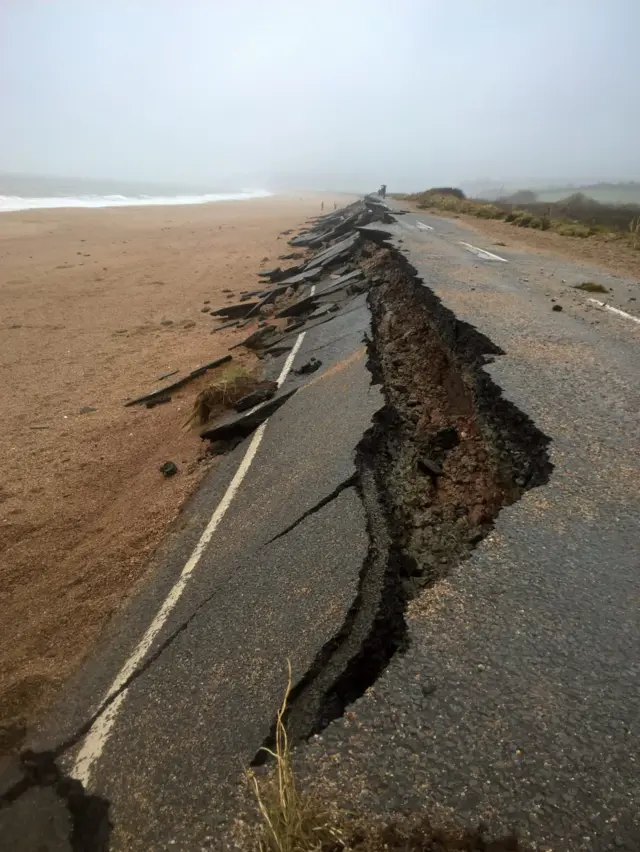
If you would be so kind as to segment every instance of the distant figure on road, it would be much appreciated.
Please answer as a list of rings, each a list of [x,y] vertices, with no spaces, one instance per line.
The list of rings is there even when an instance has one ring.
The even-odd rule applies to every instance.
[[[321,204],[321,211],[325,210],[324,209],[324,201],[322,201]]]
[[[337,208],[337,204],[334,200],[333,209],[336,210]]]
[[[382,184],[379,191],[380,196],[384,199],[386,198],[386,194],[387,186],[386,184]]]

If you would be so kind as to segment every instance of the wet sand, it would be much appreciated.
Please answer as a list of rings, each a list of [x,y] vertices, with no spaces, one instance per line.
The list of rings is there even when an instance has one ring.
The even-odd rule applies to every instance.
[[[274,265],[278,255],[291,250],[281,232],[302,225],[307,217],[320,214],[320,197],[308,196],[175,207],[32,211],[0,215],[0,382],[3,388],[0,415],[0,606],[3,610],[0,649],[0,753],[19,746],[27,722],[46,705],[91,648],[109,618],[144,579],[147,560],[169,522],[212,462],[202,459],[203,448],[197,429],[183,429],[198,391],[211,382],[210,374],[186,387],[167,406],[124,408],[125,400],[157,388],[160,375],[178,369],[177,377],[223,354],[243,334],[231,330],[210,334],[215,321],[202,310],[206,299],[214,310],[257,284],[256,270]],[[167,459],[177,463],[179,475],[164,480],[158,469]],[[330,210],[334,198],[324,200]]]

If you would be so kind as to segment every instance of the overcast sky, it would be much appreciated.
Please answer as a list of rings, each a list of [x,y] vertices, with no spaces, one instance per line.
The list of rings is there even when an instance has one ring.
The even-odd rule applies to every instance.
[[[384,181],[394,190],[474,179],[640,178],[640,0],[235,0],[0,0],[0,73],[1,96],[0,171],[215,184],[219,181],[258,185],[296,184],[318,188],[368,188]]]

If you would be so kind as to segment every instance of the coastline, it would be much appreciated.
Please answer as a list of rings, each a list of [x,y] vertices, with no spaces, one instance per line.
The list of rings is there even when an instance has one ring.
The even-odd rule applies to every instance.
[[[2,409],[0,443],[4,465],[0,494],[0,574],[4,627],[0,661],[0,753],[18,747],[28,722],[46,704],[91,649],[104,625],[145,578],[147,560],[180,507],[215,460],[202,460],[202,444],[197,429],[183,428],[197,393],[212,380],[205,376],[180,391],[168,406],[124,408],[124,400],[156,388],[159,375],[177,369],[183,374],[226,353],[243,333],[229,329],[210,335],[215,322],[202,310],[206,299],[214,310],[257,283],[256,270],[270,266],[289,249],[283,231],[295,228],[320,212],[321,195],[301,196],[273,196],[247,201],[183,206],[37,210],[6,213],[0,217],[0,293],[4,310],[0,322],[0,376],[8,403]],[[176,462],[180,474],[164,480],[158,469],[167,459]],[[248,352],[238,362],[251,363]]]

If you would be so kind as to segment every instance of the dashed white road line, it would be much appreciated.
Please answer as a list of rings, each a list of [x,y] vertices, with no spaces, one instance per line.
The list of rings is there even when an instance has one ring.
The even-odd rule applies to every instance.
[[[100,704],[119,691],[140,665],[183,593],[189,580],[244,479],[255,457],[266,430],[268,419],[257,429],[235,474],[180,574],[137,646],[111,684]],[[74,762],[71,774],[87,788],[90,783],[93,769],[100,758],[126,696],[128,689],[124,689],[112,702],[98,718],[86,736]],[[307,332],[300,332],[277,380],[278,387],[282,386],[291,368]],[[311,295],[315,294],[315,285],[312,286]]]
[[[435,229],[431,226],[427,224],[417,220],[416,225],[419,229],[432,231]]]
[[[508,262],[508,260],[502,257],[483,249],[474,246],[466,242],[460,241],[460,244],[466,249],[471,252],[475,254],[479,257],[483,259],[500,261],[501,262]]]
[[[631,320],[636,323],[640,324],[640,318],[630,314],[622,310],[608,304],[600,301],[593,298],[589,298],[588,301],[595,304],[600,307],[625,318]]]

